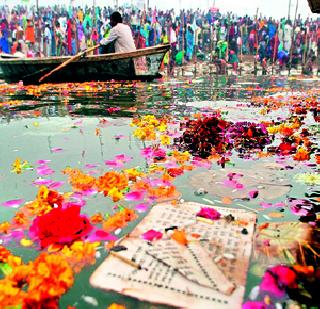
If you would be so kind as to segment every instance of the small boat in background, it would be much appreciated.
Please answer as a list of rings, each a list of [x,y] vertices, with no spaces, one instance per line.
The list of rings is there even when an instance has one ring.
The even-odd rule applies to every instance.
[[[161,76],[160,71],[161,64],[165,55],[170,50],[170,44],[165,44],[125,53],[119,53],[96,55],[87,55],[69,64],[65,67],[46,78],[44,83],[88,82],[93,81],[105,81],[113,79],[118,80],[152,80]],[[8,83],[17,83],[22,80],[25,85],[35,84],[40,84],[39,79],[45,74],[51,71],[72,57],[68,56],[40,58],[19,58],[12,55],[4,54],[0,54],[0,68],[3,73],[2,78]]]

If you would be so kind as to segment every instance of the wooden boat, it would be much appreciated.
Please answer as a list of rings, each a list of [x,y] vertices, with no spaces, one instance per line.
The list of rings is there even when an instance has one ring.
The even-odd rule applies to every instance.
[[[320,13],[320,1],[318,0],[308,0],[310,8],[313,13]]]
[[[43,83],[87,82],[90,81],[104,81],[113,79],[118,80],[151,80],[161,76],[159,72],[161,64],[165,55],[170,50],[170,44],[165,44],[125,53],[119,53],[96,55],[88,55],[68,64],[67,66],[53,74],[43,81]],[[32,84],[39,84],[40,77],[54,69],[71,57],[67,56],[59,57],[33,58],[19,58],[6,54],[1,54],[0,61],[0,67],[3,73],[3,79],[8,83],[16,83],[22,80],[25,85]]]

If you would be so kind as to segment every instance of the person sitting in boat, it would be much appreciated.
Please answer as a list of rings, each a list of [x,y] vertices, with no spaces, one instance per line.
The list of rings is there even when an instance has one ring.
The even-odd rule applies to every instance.
[[[120,13],[118,12],[113,12],[110,17],[110,23],[112,27],[110,31],[109,35],[107,38],[103,38],[100,42],[101,45],[107,45],[111,43],[112,42],[114,42],[115,48],[115,52],[129,52],[134,51],[137,49],[136,48],[132,34],[131,28],[129,26],[122,23],[122,18]]]

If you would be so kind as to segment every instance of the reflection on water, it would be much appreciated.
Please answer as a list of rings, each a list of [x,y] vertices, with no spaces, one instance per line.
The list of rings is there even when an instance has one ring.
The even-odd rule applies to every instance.
[[[233,76],[216,79],[211,77],[207,78],[159,81],[151,83],[101,83],[53,85],[47,86],[25,88],[10,85],[0,93],[0,102],[5,102],[0,105],[1,118],[7,121],[11,118],[22,117],[51,117],[59,116],[63,117],[67,115],[74,116],[111,116],[113,107],[121,107],[113,116],[120,116],[130,117],[134,113],[145,114],[150,113],[159,115],[163,114],[186,115],[193,110],[184,103],[188,102],[226,100],[243,101],[249,100],[254,96],[263,95],[268,88],[283,88],[290,92],[292,88],[296,91],[310,89],[316,85],[317,80],[301,83],[295,79],[290,81],[285,78],[238,78]]]

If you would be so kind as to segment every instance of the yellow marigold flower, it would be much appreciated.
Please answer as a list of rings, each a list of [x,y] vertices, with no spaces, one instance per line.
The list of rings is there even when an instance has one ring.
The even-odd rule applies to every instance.
[[[133,136],[139,139],[144,140],[146,139],[146,133],[144,129],[138,128],[133,132]]]
[[[18,174],[21,174],[22,173],[22,169],[28,166],[29,164],[27,160],[22,161],[20,158],[16,158],[14,162],[12,164],[12,168],[11,172]]]
[[[123,171],[128,177],[130,181],[136,181],[137,176],[138,177],[142,177],[146,175],[140,171],[136,168],[132,168],[130,169],[126,169]]]
[[[112,304],[111,305],[106,308],[108,309],[126,309],[126,306],[114,303]]]
[[[279,127],[277,126],[270,126],[266,128],[268,129],[267,130],[269,134],[275,134],[279,132]]]
[[[20,240],[20,244],[24,247],[30,247],[33,243],[33,241],[29,239],[23,238]]]
[[[182,152],[180,152],[176,150],[174,150],[172,154],[172,156],[176,159],[177,163],[182,164],[190,159],[190,153],[188,151]]]
[[[171,141],[170,142],[170,137],[167,135],[162,135],[160,136],[161,144],[165,145],[169,145]]]
[[[114,202],[118,202],[121,198],[122,200],[123,196],[122,192],[119,191],[118,188],[115,187],[111,189],[108,192],[108,197],[110,197],[113,201]]]
[[[7,263],[12,267],[20,266],[22,264],[22,260],[21,257],[12,255],[8,256],[8,258]]]
[[[167,125],[165,123],[161,123],[157,128],[158,131],[161,132],[165,132],[167,128]]]
[[[156,138],[156,133],[154,127],[150,126],[144,126],[146,127],[138,128],[133,132],[133,135],[139,139],[144,140],[155,140]]]
[[[159,125],[159,122],[154,115],[147,115],[142,117],[142,122],[149,123],[147,124],[155,126]]]

